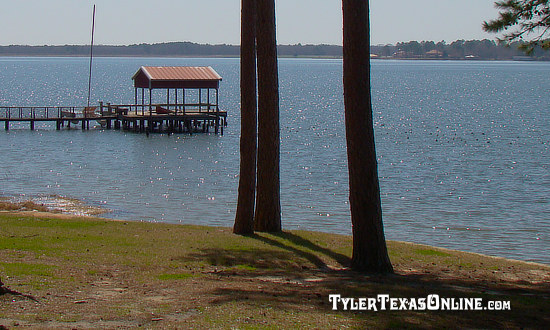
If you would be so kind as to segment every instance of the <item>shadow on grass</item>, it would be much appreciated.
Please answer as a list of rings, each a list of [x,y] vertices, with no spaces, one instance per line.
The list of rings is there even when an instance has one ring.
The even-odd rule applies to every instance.
[[[309,240],[295,234],[289,232],[273,233],[272,235],[284,240],[294,243],[291,245],[286,242],[273,239],[255,234],[248,237],[253,238],[262,242],[289,252],[296,256],[300,257],[307,260],[320,269],[325,270],[329,267],[326,263],[319,255],[327,257],[338,263],[340,266],[347,267],[350,265],[351,261],[349,257],[319,246],[320,245],[315,244]],[[301,248],[294,247],[296,246],[301,247]]]
[[[4,286],[2,282],[0,280],[0,296],[9,295],[21,297],[31,300],[38,303],[39,302],[36,298],[31,295],[27,295],[10,289]]]
[[[325,271],[330,269],[325,260],[330,260],[332,264],[336,263],[340,268],[349,266],[350,262],[349,257],[319,246],[307,239],[295,234],[288,232],[269,234],[277,239],[256,234],[244,236],[257,240],[278,249],[276,250],[267,248],[265,249],[244,250],[234,249],[203,249],[199,254],[189,254],[181,259],[185,261],[198,260],[202,260],[206,259],[210,265],[217,266],[230,266],[246,265],[255,268],[274,271],[281,270],[287,272],[294,270],[300,272],[305,269],[317,269]]]
[[[327,248],[322,247],[299,235],[289,232],[282,232],[278,233],[274,233],[273,235],[283,239],[285,239],[297,245],[326,256],[332,259],[344,267],[349,267],[351,264],[351,258],[347,256],[333,251]],[[289,247],[277,241],[272,240],[270,241],[274,241],[269,244],[283,248],[287,248]],[[265,240],[266,243],[270,243],[265,239],[267,238],[255,234],[253,238],[261,240]],[[310,254],[314,257],[316,255]]]
[[[345,268],[329,267],[328,263],[347,267],[351,261],[349,257],[318,245],[298,234],[286,233],[246,236],[271,246],[266,248],[248,249],[209,248],[183,257],[181,261],[206,261],[213,266],[224,266],[215,272],[226,285],[214,287],[210,293],[216,297],[211,303],[218,305],[235,302],[265,306],[282,311],[299,311],[306,314],[314,310],[325,316],[335,317],[360,327],[385,327],[407,328],[430,327],[487,327],[491,328],[510,327],[543,327],[550,323],[550,283],[533,284],[520,281],[495,282],[490,279],[471,278],[458,276],[454,278],[442,277],[432,273],[375,275],[358,273]],[[343,297],[365,298],[376,297],[380,294],[387,294],[394,298],[424,298],[433,293],[445,298],[482,298],[485,304],[489,301],[511,301],[511,311],[368,311],[364,312],[334,311],[328,299],[328,294],[339,294]]]

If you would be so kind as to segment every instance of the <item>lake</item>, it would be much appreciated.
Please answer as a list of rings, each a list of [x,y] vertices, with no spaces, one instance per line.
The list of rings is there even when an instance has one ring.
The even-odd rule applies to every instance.
[[[550,264],[550,63],[453,61],[376,61],[372,63],[373,107],[385,230],[387,238]],[[25,125],[12,124],[9,131],[0,130],[0,195],[24,199],[31,198],[55,204],[68,198],[111,210],[104,216],[117,219],[227,226],[232,226],[236,207],[239,166],[239,59],[95,58],[91,100],[115,103],[132,103],[134,95],[131,77],[142,66],[182,65],[211,66],[223,77],[220,92],[220,109],[228,111],[228,126],[221,137],[213,134],[155,134],[149,135],[102,129],[98,126],[88,131],[78,129],[55,131],[55,124],[39,124],[34,132]],[[281,174],[281,196],[283,228],[313,230],[345,234],[351,233],[348,199],[341,60],[319,59],[280,59]],[[85,105],[87,96],[88,58],[0,58],[0,106]]]

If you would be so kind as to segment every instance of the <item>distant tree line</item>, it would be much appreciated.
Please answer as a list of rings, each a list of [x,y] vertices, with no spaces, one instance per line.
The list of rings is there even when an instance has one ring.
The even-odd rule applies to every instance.
[[[371,53],[373,57],[392,59],[450,59],[457,60],[461,59],[498,60],[528,59],[539,60],[550,60],[550,52],[546,51],[539,47],[535,48],[532,54],[526,57],[525,53],[518,49],[519,43],[514,43],[508,46],[497,44],[494,40],[458,40],[449,44],[444,41],[437,42],[431,41],[417,41],[401,42],[394,45],[381,45],[371,46]],[[189,42],[172,42],[168,43],[125,45],[121,46],[101,45],[94,46],[94,56],[134,56],[169,57],[210,56],[238,57],[240,53],[239,45],[218,44],[218,45],[201,44]],[[0,56],[88,56],[90,47],[85,45],[39,46],[11,45],[9,46],[0,46]],[[295,44],[295,45],[278,45],[278,55],[288,57],[342,57],[342,46],[324,44],[316,45],[309,45]]]
[[[395,45],[380,45],[371,47],[371,54],[377,57],[384,58],[413,59],[452,59],[457,60],[468,59],[473,60],[477,59],[482,60],[511,60],[515,59],[550,60],[550,52],[546,51],[539,47],[535,48],[533,53],[529,56],[519,49],[518,50],[519,43],[515,43],[508,45],[501,45],[492,40],[485,39],[483,40],[458,40],[449,44],[444,41],[437,42],[431,41],[424,41],[420,42],[416,41],[402,42]]]
[[[118,46],[106,45],[98,45],[94,46],[94,55],[99,56],[239,56],[239,47],[234,45],[225,45],[227,44],[216,45],[200,44],[188,42],[172,42],[170,43],[148,44],[139,44]],[[0,46],[0,56],[89,56],[90,49],[88,45],[36,46],[14,45],[8,46]]]
[[[99,56],[172,56],[176,57],[183,56],[215,56],[238,57],[240,53],[240,49],[239,45],[218,44],[219,45],[202,44],[187,42],[172,42],[168,43],[148,44],[140,44],[120,46],[100,45],[94,46],[94,55]],[[89,45],[36,46],[16,45],[0,46],[0,56],[89,56]],[[295,45],[282,45],[278,46],[278,52],[280,56],[307,56],[342,57],[342,47],[334,45],[305,45],[297,44]]]

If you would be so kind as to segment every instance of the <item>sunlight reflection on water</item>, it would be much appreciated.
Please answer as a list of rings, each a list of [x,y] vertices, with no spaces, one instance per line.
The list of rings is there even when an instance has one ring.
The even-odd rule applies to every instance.
[[[438,62],[374,61],[372,69],[374,116],[386,235],[390,238],[521,259],[550,263],[550,210],[549,93],[550,65],[545,63]],[[30,131],[26,124],[12,124],[8,132],[0,131],[2,161],[0,177],[0,194],[11,196],[39,196],[58,195],[81,200],[90,205],[108,208],[112,218],[231,226],[235,210],[239,160],[239,71],[237,59],[185,59],[99,58],[95,61],[93,100],[117,103],[131,102],[134,96],[130,78],[140,65],[211,65],[223,78],[220,93],[221,107],[229,112],[225,136],[205,135],[146,135],[104,130],[98,127],[82,133],[79,129],[56,131],[52,124],[37,125],[37,131]],[[282,59],[280,63],[281,117],[281,194],[284,229],[308,229],[348,234],[351,230],[347,197],[347,171],[340,60]],[[87,89],[86,58],[0,58],[0,105],[83,105]]]

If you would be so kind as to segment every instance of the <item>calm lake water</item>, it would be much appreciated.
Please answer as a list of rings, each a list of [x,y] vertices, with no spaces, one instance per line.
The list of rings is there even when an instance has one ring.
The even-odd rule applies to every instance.
[[[550,264],[550,63],[413,61],[373,61],[372,67],[374,116],[386,235],[389,239],[411,241],[444,247]],[[221,108],[228,111],[228,124],[223,136],[200,134],[190,135],[138,134],[97,128],[84,132],[79,129],[56,131],[54,125],[46,124],[31,132],[26,125],[12,125],[10,131],[0,130],[0,195],[41,198],[56,194],[112,210],[105,216],[120,219],[232,226],[236,206],[239,157],[239,59],[96,58],[94,62],[93,100],[115,103],[133,102],[132,76],[141,65],[170,65],[211,66],[223,77],[220,93]],[[280,59],[281,119],[281,200],[284,229],[302,229],[351,234],[349,214],[341,68],[341,60]],[[0,106],[61,105],[84,105],[86,101],[88,60],[84,58],[0,58]]]

